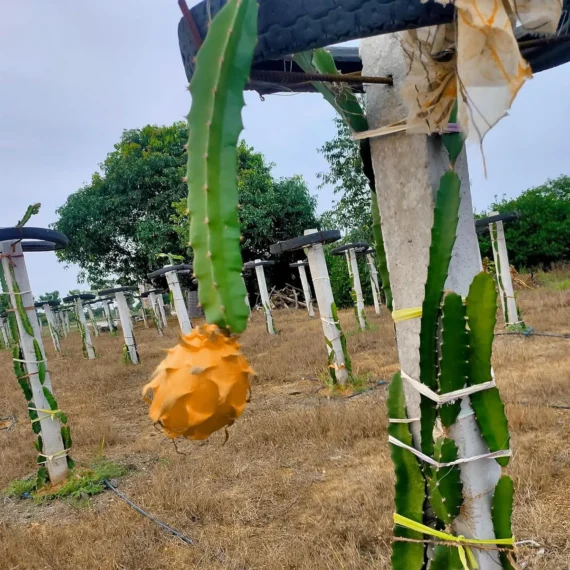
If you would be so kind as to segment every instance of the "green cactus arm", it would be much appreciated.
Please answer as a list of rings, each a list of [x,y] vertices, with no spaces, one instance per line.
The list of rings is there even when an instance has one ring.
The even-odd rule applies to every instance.
[[[460,179],[453,170],[448,170],[441,178],[434,211],[434,220],[432,228],[428,270],[422,312],[420,335],[420,381],[432,390],[437,387],[437,376],[438,362],[437,349],[438,323],[445,282],[447,278],[449,265],[456,236],[460,198]],[[433,432],[436,415],[435,403],[422,395],[421,404],[421,444],[423,453],[430,456],[434,453]]]
[[[464,141],[464,135],[461,133],[450,133],[442,136],[442,140],[449,156],[452,168],[454,167],[457,159],[463,149]],[[453,123],[457,123],[458,107],[457,100],[449,118],[449,122]]]
[[[463,487],[460,475],[460,470],[458,466],[433,468],[428,481],[428,485],[430,492],[430,503],[436,515],[445,526],[449,526],[458,515],[463,502]],[[449,463],[458,460],[458,449],[454,441],[450,438],[440,437],[436,442],[434,452],[434,457],[437,462],[442,463]]]
[[[42,390],[45,398],[48,403],[49,406],[52,411],[58,410],[58,405],[56,400],[51,392],[48,388],[44,386]]]
[[[461,296],[455,293],[445,295],[443,306],[440,372],[438,380],[441,394],[452,392],[463,388],[468,381],[469,368],[467,363],[468,357],[468,337],[466,327],[466,318],[465,307]],[[440,417],[444,426],[449,428],[456,420],[461,408],[461,402],[457,401],[443,405],[440,409]]]
[[[468,321],[469,355],[469,384],[474,385],[490,381],[492,377],[491,364],[492,346],[496,321],[497,301],[497,295],[494,280],[488,273],[483,272],[475,276],[466,299],[466,313]],[[497,387],[470,395],[471,404],[483,438],[491,452],[510,449],[510,438],[508,424],[503,403]],[[495,459],[502,466],[506,466],[509,462],[508,456]]]
[[[317,81],[311,83],[335,109],[347,124],[356,132],[364,131],[368,129],[368,122],[359,101],[348,86],[334,87],[330,84]],[[322,47],[311,51],[302,52],[294,55],[293,60],[307,73],[340,74],[336,66],[334,59],[328,51]]]
[[[23,227],[29,220],[32,216],[38,214],[42,203],[36,203],[27,207],[26,211],[23,217],[16,225],[17,229]]]
[[[395,467],[396,482],[395,487],[395,504],[397,513],[419,523],[423,523],[423,510],[425,495],[424,480],[421,468],[415,456],[409,451],[394,445],[390,445],[391,456]],[[423,568],[424,562],[424,545],[420,543],[401,542],[396,540],[393,544],[392,559],[392,570],[419,570]],[[397,373],[393,377],[389,387],[387,406],[389,419],[406,419],[405,399],[401,374]],[[388,434],[405,444],[412,447],[412,438],[408,425],[404,423],[390,423],[388,427]],[[423,540],[423,534],[397,525],[394,529],[395,537]]]
[[[243,127],[241,112],[245,103],[243,93],[250,71],[253,53],[257,40],[257,16],[258,6],[256,0],[230,0],[213,20],[205,40],[197,55],[196,70],[191,83],[192,105],[188,118],[189,126],[188,161],[187,177],[189,190],[188,207],[190,218],[190,240],[194,253],[194,272],[199,284],[199,299],[208,321],[237,334],[247,327],[249,309],[245,302],[246,290],[241,274],[242,265],[238,211],[237,162],[237,146],[239,135]]]
[[[428,570],[463,570],[464,568],[459,556],[458,548],[438,545],[434,549],[434,553]]]
[[[514,491],[514,485],[512,479],[508,476],[502,476],[495,489],[492,502],[492,517],[495,536],[498,539],[506,539],[512,537],[512,528],[511,521],[513,509]],[[514,557],[514,553],[508,553],[501,550],[500,555],[504,570],[514,570],[514,567],[509,560],[509,554]]]

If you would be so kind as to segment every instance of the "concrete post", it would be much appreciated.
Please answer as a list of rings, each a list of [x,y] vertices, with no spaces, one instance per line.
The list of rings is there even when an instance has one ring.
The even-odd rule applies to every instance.
[[[337,323],[332,309],[334,301],[327,265],[322,244],[313,244],[305,249],[309,264],[324,334],[327,341],[327,348],[329,355],[333,353],[331,365],[335,368],[336,379],[341,386],[346,386],[349,376],[346,367],[346,362],[341,340],[341,333],[337,327]],[[305,230],[304,235],[316,233],[316,229]]]
[[[75,301],[76,310],[76,314],[85,346],[87,358],[91,360],[96,358],[96,356],[92,340],[91,334],[86,321],[83,304],[79,296]]]
[[[376,314],[380,314],[380,290],[378,274],[373,255],[367,252],[366,257],[369,269],[374,306]]]
[[[90,304],[86,306],[89,316],[89,318],[93,328],[93,332],[96,338],[97,338],[100,334],[95,317],[93,310]]]
[[[45,312],[47,322],[51,337],[53,342],[54,348],[56,352],[61,353],[61,346],[59,336],[58,327],[51,307],[49,303],[45,303],[41,306]]]
[[[270,334],[276,334],[273,318],[271,310],[271,305],[263,265],[256,265],[255,268],[260,296],[266,319],[267,329]],[[256,258],[255,263],[259,263],[262,261]]]
[[[101,301],[103,308],[109,327],[109,332],[113,334],[116,330],[113,318],[109,304],[109,300],[105,299]]]
[[[149,326],[145,309],[148,303],[148,299],[140,296],[141,294],[146,292],[147,289],[145,283],[138,284],[139,294],[139,299],[141,307],[141,314],[145,328],[149,328]]]
[[[149,299],[151,306],[153,312],[155,317],[157,331],[160,336],[164,336],[163,327],[163,320],[158,304],[157,295],[153,292],[149,292]]]
[[[62,326],[63,336],[67,337],[70,331],[69,315],[69,311],[67,310],[61,310],[60,313],[61,322]]]
[[[2,336],[2,340],[5,348],[9,348],[10,347],[10,343],[8,337],[6,325],[4,318],[0,317],[0,332]]]
[[[124,292],[120,291],[115,293],[115,298],[119,312],[120,320],[126,347],[129,353],[130,359],[133,364],[139,364],[139,360],[131,320],[130,313]]]
[[[498,290],[504,317],[506,325],[512,325],[520,323],[518,313],[510,269],[510,266],[506,244],[503,221],[499,221],[489,225],[489,230],[491,239],[497,279]],[[491,212],[490,216],[500,215],[498,212]]]
[[[20,297],[33,329],[33,336],[26,332],[22,319],[18,311],[15,312],[20,338],[19,342],[32,393],[34,407],[38,410],[51,409],[42,389],[46,387],[53,394],[48,365],[41,337],[41,330],[36,316],[34,303],[21,244],[21,242],[3,242],[0,249],[4,256],[1,261],[5,276],[12,306],[16,308],[16,295],[14,291],[14,282],[18,284]],[[49,415],[38,412],[43,448],[42,454],[50,479],[51,484],[55,485],[66,479],[68,472],[66,452],[61,434],[61,428],[59,420]],[[38,364],[34,344],[34,340],[38,343],[42,351],[45,368],[45,375],[43,385],[40,381]]]
[[[350,249],[347,253],[347,257],[349,265],[349,273],[351,277],[354,293],[355,291],[355,304],[358,324],[361,330],[366,330],[366,322],[364,310],[364,301],[360,277],[356,256],[356,253],[354,249]]]
[[[163,324],[163,328],[166,328],[168,323],[167,324],[167,319],[165,309],[164,302],[162,294],[158,294],[160,295],[157,295],[157,301],[158,307],[162,320]]]
[[[309,317],[314,318],[314,310],[313,306],[311,290],[307,276],[305,267],[303,265],[299,265],[298,268],[306,305],[308,311]]]
[[[441,176],[449,166],[449,159],[439,138],[402,133],[371,139],[372,156],[388,266],[390,274],[395,309],[422,307],[433,219],[434,197]],[[368,87],[367,112],[371,129],[401,120],[407,113],[400,95],[400,88],[407,68],[398,38],[392,35],[362,40],[361,53],[364,75],[393,75],[394,87]],[[453,525],[456,534],[483,539],[494,539],[491,511],[492,494],[502,471],[494,459],[466,463],[460,468],[464,487],[465,506]],[[473,277],[482,269],[474,223],[465,150],[457,162],[456,170],[462,180],[459,222],[446,288],[465,296]],[[461,417],[449,431],[458,446],[460,457],[470,457],[488,453],[467,398],[463,398]],[[396,323],[397,346],[402,370],[414,378],[419,378],[419,343],[420,319]],[[473,550],[481,570],[495,570],[499,566],[497,552]],[[405,382],[407,413],[410,418],[420,417],[420,395]],[[411,424],[415,447],[420,447],[419,423]]]
[[[177,272],[175,271],[170,271],[165,274],[170,291],[171,291],[174,304],[174,309],[176,313],[181,331],[185,335],[190,334],[192,327],[188,312],[182,293]]]

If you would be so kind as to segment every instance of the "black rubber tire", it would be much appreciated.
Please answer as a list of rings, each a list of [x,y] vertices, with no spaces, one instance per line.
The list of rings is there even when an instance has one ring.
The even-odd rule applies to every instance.
[[[364,242],[356,242],[342,245],[337,247],[329,252],[333,255],[342,255],[347,251],[353,249],[358,250],[357,252],[358,254],[363,253],[369,248],[369,244]]]
[[[164,294],[165,292],[164,290],[160,289],[153,289],[155,290],[151,290],[141,293],[140,297],[142,298],[146,298],[150,296],[151,293],[158,294]]]
[[[276,262],[273,260],[262,260],[260,261],[253,261],[247,262],[243,265],[243,269],[245,270],[249,270],[253,269],[258,266],[270,266],[275,265]]]
[[[49,229],[44,228],[28,227],[16,228],[18,227],[12,227],[8,228],[0,228],[0,242],[15,240],[35,240],[33,241],[22,241],[22,247],[24,252],[41,251],[52,251],[58,249],[63,249],[68,246],[69,240],[65,235],[59,232]]]
[[[488,217],[476,220],[474,225],[477,227],[483,227],[487,226],[492,223],[500,221],[506,222],[515,221],[520,218],[520,212],[509,212]]]
[[[401,30],[422,27],[452,21],[454,12],[452,7],[445,7],[433,1],[423,4],[417,0],[260,0],[258,21],[259,37],[253,63],[279,58],[286,55],[341,42]],[[195,67],[196,44],[183,17],[178,26],[179,45],[187,77],[191,79]],[[202,39],[205,37],[210,16],[214,17],[225,4],[227,0],[204,0],[190,10]]]
[[[89,301],[96,299],[96,295],[92,294],[84,293],[83,294],[73,295],[65,297],[62,299],[64,303],[69,303],[77,299],[79,299]]]
[[[174,265],[164,267],[160,269],[148,274],[147,277],[151,279],[165,274],[174,271],[192,270],[192,266],[187,264],[180,264]]]
[[[433,1],[422,3],[418,0],[260,0],[258,23],[259,38],[254,57],[254,64],[311,49],[323,47],[341,42],[409,29],[452,22],[455,12],[451,5],[445,7]],[[523,53],[536,73],[563,64],[570,60],[570,41],[526,50]],[[178,24],[179,46],[188,81],[193,76],[197,45],[183,17]],[[205,37],[210,17],[214,17],[227,0],[203,0],[190,10],[201,38]],[[570,0],[564,0],[564,10],[570,9]]]
[[[270,252],[273,254],[281,254],[287,251],[291,251],[298,250],[311,245],[322,243],[322,244],[335,242],[342,238],[340,230],[326,230],[302,236],[281,242],[270,246]]]
[[[99,297],[100,297],[108,295],[112,295],[118,292],[127,292],[138,291],[138,287],[136,286],[122,286],[124,287],[119,287],[102,290],[98,292]],[[106,299],[109,300],[114,300],[112,299]]]
[[[35,308],[41,308],[45,305],[47,304],[51,307],[56,307],[62,304],[60,300],[51,300],[46,302],[44,301],[39,301],[34,303]]]

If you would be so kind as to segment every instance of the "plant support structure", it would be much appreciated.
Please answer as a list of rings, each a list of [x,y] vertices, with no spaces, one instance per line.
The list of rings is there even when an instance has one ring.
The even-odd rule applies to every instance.
[[[274,335],[278,332],[275,326],[271,308],[271,302],[266,281],[264,267],[274,265],[276,262],[269,260],[264,261],[257,258],[257,260],[244,264],[244,269],[247,270],[255,269],[258,286],[261,302],[263,308],[266,321],[266,325],[268,333]]]
[[[139,290],[134,286],[127,286],[108,289],[99,291],[99,296],[114,295],[115,300],[118,308],[121,326],[123,333],[125,343],[123,349],[123,362],[136,365],[140,363],[140,360],[135,339],[130,312],[125,295],[126,292],[131,292]]]
[[[13,349],[13,360],[16,377],[25,397],[33,431],[38,437],[36,444],[38,469],[37,481],[38,485],[48,482],[55,485],[65,480],[73,463],[69,455],[71,444],[70,428],[67,424],[67,416],[59,409],[53,390],[41,333],[41,328],[37,318],[24,256],[24,252],[30,239],[52,240],[49,244],[51,250],[67,245],[67,238],[57,232],[36,228],[0,228],[0,280],[2,287],[2,294],[8,298],[9,304],[8,316],[12,338],[15,343]],[[40,251],[50,251],[44,241],[44,249]]]
[[[308,313],[310,318],[314,318],[315,315],[314,312],[312,295],[310,286],[306,271],[306,267],[308,267],[308,261],[301,261],[290,264],[290,267],[297,267],[298,269],[303,291],[305,303],[307,308]]]

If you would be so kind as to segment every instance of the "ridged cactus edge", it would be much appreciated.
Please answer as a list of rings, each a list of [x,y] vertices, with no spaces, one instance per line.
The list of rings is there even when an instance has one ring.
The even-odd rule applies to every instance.
[[[241,333],[247,326],[249,310],[245,301],[246,291],[242,276],[242,260],[240,248],[240,228],[238,214],[237,159],[237,142],[243,127],[241,112],[245,104],[243,91],[249,76],[254,50],[257,40],[257,0],[230,0],[212,21],[205,41],[197,54],[196,69],[190,87],[192,106],[188,117],[189,131],[187,176],[189,192],[188,197],[188,208],[190,219],[190,242],[194,255],[194,272],[198,281],[199,301],[204,310],[207,321],[233,333]]]

